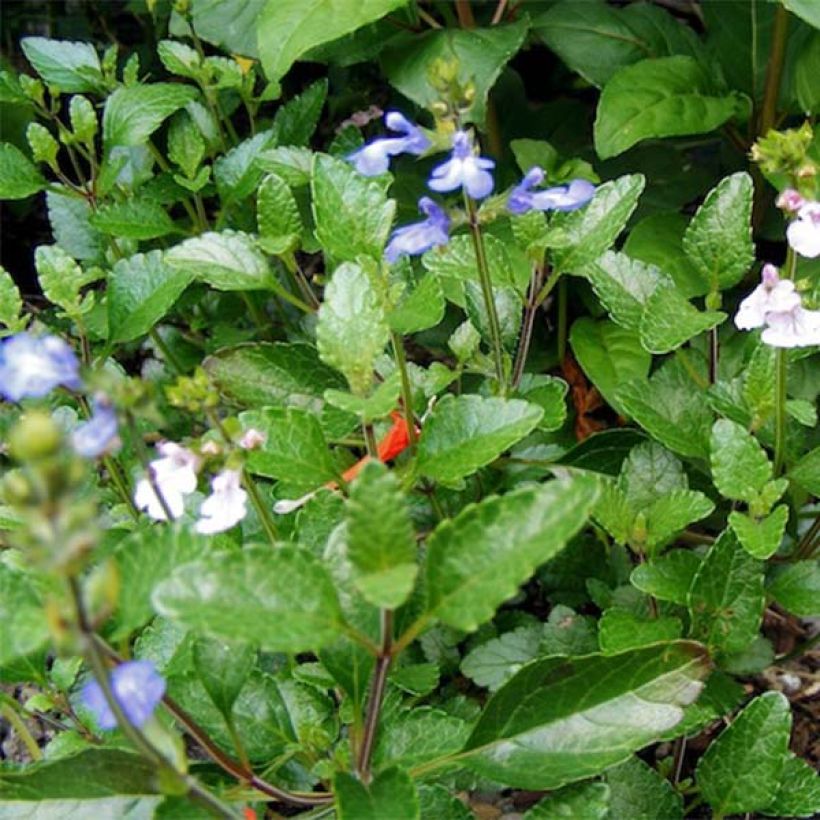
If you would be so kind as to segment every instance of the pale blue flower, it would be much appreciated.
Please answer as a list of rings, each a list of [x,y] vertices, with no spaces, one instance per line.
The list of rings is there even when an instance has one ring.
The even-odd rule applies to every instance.
[[[418,203],[419,210],[427,216],[425,220],[399,228],[393,234],[385,250],[385,258],[391,263],[396,261],[402,254],[413,255],[419,255],[434,247],[446,244],[449,240],[449,233],[450,219],[444,210],[428,197],[422,197]]]
[[[438,192],[450,192],[462,187],[474,199],[481,199],[492,193],[494,182],[490,171],[495,165],[494,161],[474,155],[469,135],[463,131],[457,131],[453,138],[451,158],[433,169],[429,183],[431,189]]]
[[[79,425],[72,433],[72,446],[76,453],[85,458],[93,459],[114,450],[119,446],[118,427],[117,415],[113,407],[107,399],[100,397],[92,400],[92,415],[89,420]]]
[[[408,120],[399,112],[392,111],[385,114],[385,123],[390,130],[399,132],[402,136],[375,139],[347,157],[360,173],[365,176],[377,176],[386,172],[389,168],[390,158],[405,153],[421,155],[431,146],[430,141],[419,127]]]
[[[0,396],[9,401],[19,401],[23,398],[44,396],[60,385],[75,390],[80,388],[79,363],[71,347],[59,337],[51,335],[36,336],[25,331],[4,339],[0,344]]]
[[[165,693],[166,683],[158,673],[152,662],[145,660],[126,662],[116,667],[110,675],[109,680],[114,696],[130,723],[139,728],[148,721]],[[116,717],[107,702],[99,683],[95,680],[86,684],[82,691],[82,699],[85,705],[94,715],[100,728],[109,730],[117,727]]]
[[[565,211],[573,211],[587,204],[594,196],[596,189],[592,183],[583,179],[574,179],[567,184],[533,192],[533,188],[543,182],[545,175],[543,170],[537,166],[530,169],[519,184],[510,193],[507,204],[508,210],[514,214],[523,214],[533,209],[544,211],[550,210]]]

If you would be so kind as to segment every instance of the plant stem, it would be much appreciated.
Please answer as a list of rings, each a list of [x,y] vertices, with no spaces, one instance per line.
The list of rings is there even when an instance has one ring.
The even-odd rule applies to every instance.
[[[496,374],[502,394],[506,394],[506,378],[503,348],[499,321],[495,303],[491,278],[482,234],[474,201],[464,192],[464,198],[477,264],[481,288],[487,314]]]
[[[562,278],[559,283],[558,288],[558,302],[557,309],[558,313],[557,332],[557,353],[559,362],[563,362],[566,354],[567,331],[568,317],[568,292],[566,280]]]
[[[43,755],[42,751],[23,720],[12,707],[3,703],[0,707],[0,715],[7,720],[26,747],[33,761],[38,761],[42,759]]]
[[[540,291],[544,275],[544,267],[539,265],[535,269],[532,276],[528,292],[528,299],[524,315],[521,334],[512,373],[511,385],[513,389],[517,388],[523,375],[527,357],[531,343],[535,319],[538,307],[537,297]]]
[[[764,96],[760,114],[758,132],[763,137],[774,125],[776,120],[776,112],[786,48],[786,38],[788,30],[789,20],[788,13],[783,5],[778,4],[775,11],[772,32],[771,47],[767,65],[764,89]]]
[[[170,367],[175,371],[177,375],[181,375],[185,372],[181,363],[171,349],[162,338],[154,326],[149,332],[149,337],[160,352]]]
[[[381,611],[381,644],[372,679],[365,720],[363,736],[358,761],[358,771],[363,780],[368,781],[370,773],[370,765],[388,673],[393,657],[392,649],[393,643],[393,611],[385,609]]]
[[[378,448],[372,423],[363,423],[362,426],[363,433],[366,445],[367,452],[370,457],[375,459],[378,455]]]
[[[135,504],[126,484],[125,479],[121,472],[119,464],[113,456],[104,456],[103,463],[119,493],[129,512],[134,520],[139,520],[139,512]]]
[[[412,392],[403,340],[400,334],[393,331],[391,335],[391,341],[394,353],[396,364],[400,374],[403,411],[408,432],[409,448],[412,455],[414,453],[417,439],[412,401]]]
[[[160,488],[141,434],[138,429],[134,417],[128,412],[127,417],[128,426],[131,432],[134,445],[137,455],[146,474],[147,479],[160,505],[165,516],[165,520],[171,522],[175,517]]]
[[[709,383],[712,385],[716,383],[718,374],[719,354],[719,349],[718,328],[711,328],[708,334],[709,350]]]
[[[820,515],[817,515],[814,520],[811,526],[801,538],[793,555],[795,560],[811,559],[818,545],[818,537],[820,534]]]

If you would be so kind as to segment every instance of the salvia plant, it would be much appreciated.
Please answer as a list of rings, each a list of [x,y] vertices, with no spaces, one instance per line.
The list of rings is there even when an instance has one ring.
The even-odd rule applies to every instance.
[[[0,771],[0,817],[336,817],[346,820],[492,817],[557,818],[808,817],[820,812],[813,725],[820,601],[820,462],[816,406],[820,333],[820,10],[817,0],[662,2],[423,2],[419,0],[148,0],[127,4],[143,25],[141,46],[130,50],[88,39],[21,36],[19,60],[0,74],[6,141],[0,144],[0,193],[15,224],[29,224],[35,285],[21,271],[0,271],[0,460],[0,707],[7,735]]]

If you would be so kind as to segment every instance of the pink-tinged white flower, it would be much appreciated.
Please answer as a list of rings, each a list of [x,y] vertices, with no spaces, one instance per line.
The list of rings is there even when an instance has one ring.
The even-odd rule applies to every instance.
[[[820,345],[820,311],[806,309],[799,305],[790,311],[769,313],[766,318],[766,326],[761,336],[763,342],[774,347],[787,348],[802,347]]]
[[[788,312],[801,305],[801,300],[792,281],[780,279],[777,268],[769,263],[763,266],[761,278],[761,284],[747,297],[741,302],[734,321],[737,327],[743,331],[765,326],[768,313],[777,313]]]
[[[218,442],[211,440],[207,440],[201,445],[200,450],[202,455],[216,456],[221,455],[222,449]]]
[[[145,510],[153,520],[168,520],[162,501],[164,501],[173,519],[179,518],[184,513],[184,497],[196,490],[199,459],[193,452],[173,442],[163,442],[156,448],[162,457],[151,461],[149,467],[155,484],[163,499],[160,499],[148,478],[141,479],[137,484],[134,499],[137,508]]]
[[[806,202],[805,198],[796,190],[789,188],[780,193],[776,201],[776,207],[789,213],[797,213]]]
[[[229,530],[243,519],[247,513],[247,494],[241,487],[241,472],[236,470],[225,469],[211,480],[212,493],[203,502],[200,508],[200,517],[195,526],[196,531],[203,534],[212,534]]]
[[[266,440],[266,435],[255,428],[250,428],[244,432],[238,443],[241,448],[247,450],[255,450],[262,446]]]
[[[472,199],[481,199],[492,193],[494,182],[490,170],[495,167],[495,161],[474,155],[469,135],[463,131],[457,131],[453,137],[451,158],[434,168],[428,183],[431,189],[438,192],[448,192],[462,187]]]
[[[802,205],[798,211],[796,219],[790,223],[786,231],[788,242],[795,252],[806,258],[815,258],[820,256],[820,202],[810,201]]]

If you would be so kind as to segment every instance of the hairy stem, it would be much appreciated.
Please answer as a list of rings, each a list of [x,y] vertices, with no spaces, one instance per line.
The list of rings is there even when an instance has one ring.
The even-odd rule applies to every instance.
[[[359,774],[365,781],[369,780],[371,760],[388,673],[393,657],[392,649],[393,643],[393,615],[392,610],[381,610],[381,644],[373,675],[365,719],[364,730],[359,754],[358,765]]]
[[[517,388],[523,375],[527,357],[531,343],[535,320],[539,304],[537,298],[542,286],[544,275],[544,269],[541,265],[534,270],[530,283],[523,321],[521,334],[512,373],[511,385],[513,389]]]

